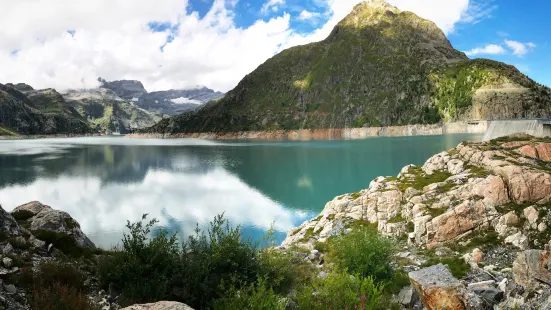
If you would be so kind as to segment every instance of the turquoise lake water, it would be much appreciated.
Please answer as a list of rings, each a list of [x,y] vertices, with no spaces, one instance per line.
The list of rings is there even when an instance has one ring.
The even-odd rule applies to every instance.
[[[183,235],[191,233],[198,224],[203,227],[216,215],[223,213],[233,224],[242,226],[245,235],[258,239],[273,224],[278,240],[282,240],[288,230],[318,215],[328,201],[341,194],[355,192],[368,187],[371,180],[380,175],[396,175],[406,164],[421,164],[432,155],[454,147],[462,141],[480,141],[483,135],[459,134],[455,135],[385,138],[345,141],[280,142],[225,142],[189,139],[173,140],[145,140],[116,137],[0,141],[0,203],[8,212],[19,205],[35,200],[69,213],[80,223],[83,230],[98,246],[109,247],[119,243],[127,220],[136,221],[146,212],[150,218],[157,218],[163,227]]]

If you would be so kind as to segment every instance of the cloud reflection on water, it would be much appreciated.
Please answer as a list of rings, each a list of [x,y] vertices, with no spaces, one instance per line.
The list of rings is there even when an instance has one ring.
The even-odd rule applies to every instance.
[[[292,228],[308,214],[288,210],[278,203],[266,197],[223,169],[216,168],[204,174],[189,174],[155,170],[149,171],[142,182],[125,184],[110,184],[103,186],[99,177],[71,177],[63,176],[53,179],[39,179],[30,184],[9,186],[0,190],[0,200],[8,211],[26,202],[31,198],[67,212],[79,221],[84,231],[98,244],[107,247],[120,241],[122,226],[129,220],[139,220],[144,213],[160,220],[160,225],[187,234],[192,232],[196,224],[204,225],[223,212],[232,223],[267,230],[273,223],[276,231],[283,233]],[[174,221],[179,226],[174,228]]]

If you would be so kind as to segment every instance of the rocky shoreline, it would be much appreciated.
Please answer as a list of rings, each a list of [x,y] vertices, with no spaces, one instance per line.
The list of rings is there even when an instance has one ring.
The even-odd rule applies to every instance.
[[[258,131],[234,132],[216,133],[212,132],[202,133],[181,133],[173,134],[151,133],[136,133],[124,136],[128,138],[152,138],[169,139],[190,138],[220,140],[244,140],[248,139],[255,140],[288,140],[292,141],[311,140],[338,140],[343,139],[348,140],[359,139],[363,139],[371,137],[389,137],[412,136],[435,135],[462,133],[475,133],[484,134],[489,123],[486,121],[472,122],[460,122],[429,125],[417,125],[378,127],[351,128],[335,129],[314,129],[292,130]]]
[[[356,193],[342,195],[327,203],[320,216],[289,232],[281,248],[302,247],[317,254],[317,263],[323,260],[323,244],[335,236],[363,225],[376,227],[379,233],[400,241],[402,249],[397,255],[397,268],[409,273],[412,286],[403,290],[401,302],[405,309],[421,308],[436,309],[551,309],[551,274],[548,270],[551,256],[551,213],[551,140],[518,135],[480,143],[462,143],[456,148],[433,156],[421,167],[405,166],[397,177],[380,177],[372,181],[369,188]],[[464,265],[465,275],[457,280],[446,266],[437,263],[448,264],[450,268]]]

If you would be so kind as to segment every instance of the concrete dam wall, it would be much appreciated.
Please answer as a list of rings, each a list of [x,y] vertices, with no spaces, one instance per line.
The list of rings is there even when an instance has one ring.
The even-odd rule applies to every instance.
[[[537,137],[545,137],[551,136],[551,120],[542,120],[535,119],[531,120],[498,120],[489,122],[489,124],[483,139],[483,141],[487,141],[501,137],[517,133],[523,133],[531,135]]]

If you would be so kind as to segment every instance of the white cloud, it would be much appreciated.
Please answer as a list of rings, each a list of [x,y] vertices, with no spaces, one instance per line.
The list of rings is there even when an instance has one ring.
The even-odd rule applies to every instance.
[[[307,20],[321,16],[320,15],[320,13],[307,11],[308,10],[304,10],[299,14],[298,19],[301,20]]]
[[[290,14],[282,13],[265,21],[259,20],[247,28],[237,27],[234,22],[236,0],[215,0],[209,12],[201,19],[198,13],[187,13],[188,0],[168,0],[144,1],[137,5],[135,0],[20,0],[16,1],[0,0],[3,12],[10,12],[0,20],[0,83],[25,82],[37,88],[53,87],[61,90],[69,88],[88,88],[97,86],[97,76],[109,79],[140,79],[150,91],[166,89],[188,88],[200,83],[216,90],[227,91],[234,87],[243,77],[281,49],[324,39],[338,22],[347,15],[360,0],[317,0],[328,8],[323,14],[332,17],[309,35],[299,35],[290,29]],[[389,0],[403,10],[411,10],[421,16],[432,20],[447,33],[451,32],[469,8],[469,0]],[[152,32],[147,25],[150,21],[167,22],[178,26],[175,32]],[[281,10],[285,0],[268,0],[264,5],[271,10]],[[175,37],[161,51],[169,35]],[[74,30],[74,35],[68,34],[68,30]]]
[[[536,46],[535,44],[531,42],[525,43],[520,42],[511,40],[505,40],[505,44],[512,50],[513,54],[519,57],[523,57],[525,55],[531,50],[535,48]]]
[[[191,99],[183,97],[178,97],[180,98],[171,99],[170,101],[174,103],[181,104],[188,104],[186,103],[195,104],[202,104],[202,102],[198,100],[194,99]]]
[[[482,55],[480,54],[490,55],[505,54],[506,50],[500,45],[494,44],[489,44],[483,47],[478,47],[464,53],[467,55],[470,56]]]
[[[280,7],[281,7],[285,4],[285,0],[269,0],[262,6],[261,11],[263,14],[267,14],[268,13],[270,9],[275,12],[276,11],[278,11]]]

